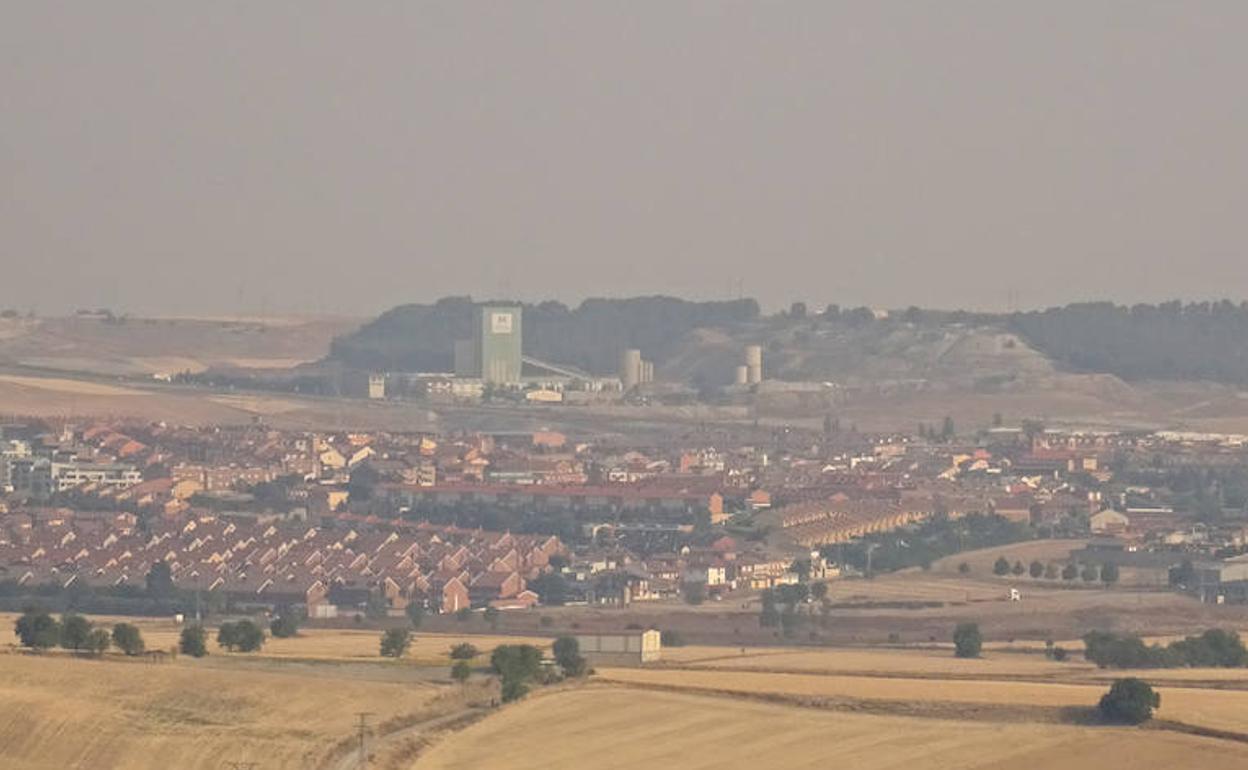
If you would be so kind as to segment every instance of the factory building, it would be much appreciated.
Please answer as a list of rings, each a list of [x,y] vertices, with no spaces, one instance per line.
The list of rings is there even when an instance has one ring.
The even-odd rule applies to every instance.
[[[454,369],[456,377],[477,378],[491,384],[507,384],[520,382],[522,370],[522,310],[520,306],[485,305],[476,309],[472,339],[454,341]]]

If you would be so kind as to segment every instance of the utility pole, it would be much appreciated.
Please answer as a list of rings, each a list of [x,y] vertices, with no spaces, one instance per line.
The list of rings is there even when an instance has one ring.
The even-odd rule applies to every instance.
[[[358,768],[366,768],[368,763],[368,756],[366,750],[366,740],[368,728],[368,719],[374,714],[371,712],[357,712],[358,724],[359,757]]]

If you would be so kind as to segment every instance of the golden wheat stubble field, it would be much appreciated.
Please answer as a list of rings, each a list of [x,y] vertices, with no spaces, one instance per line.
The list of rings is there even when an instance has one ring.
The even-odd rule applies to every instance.
[[[1243,770],[1247,763],[1244,745],[1158,731],[1054,725],[998,724],[848,714],[714,697],[605,688],[590,688],[532,698],[474,725],[434,746],[415,765],[416,770],[537,770],[566,767],[606,770],[645,767],[678,767],[684,770],[755,770],[777,766],[791,769],[840,767],[868,770],[967,768],[983,770],[1060,767],[1066,770],[1100,770],[1105,767],[1127,767],[1140,770],[1198,767],[1207,770]]]
[[[8,770],[64,770],[68,768],[108,768],[112,770],[217,770],[232,761],[257,761],[262,768],[317,768],[339,742],[353,735],[354,712],[372,711],[374,725],[425,712],[445,689],[426,684],[368,682],[336,677],[329,671],[314,677],[252,671],[226,671],[200,666],[185,658],[165,664],[118,660],[94,660],[55,655],[0,654],[0,766]]]
[[[1009,707],[1027,706],[1054,709],[1094,707],[1107,688],[1104,684],[1079,684],[925,678],[799,674],[744,671],[718,671],[604,668],[597,672],[602,681],[622,684],[752,695],[771,694],[801,698],[821,698],[912,703],[946,703]],[[1162,686],[1158,687],[1163,700],[1157,717],[1190,725],[1240,733],[1248,733],[1248,691]]]

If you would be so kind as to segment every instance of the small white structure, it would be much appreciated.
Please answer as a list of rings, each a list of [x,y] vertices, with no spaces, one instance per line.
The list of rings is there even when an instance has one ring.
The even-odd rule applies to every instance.
[[[1011,588],[1009,594],[1009,601],[1013,602],[1017,602],[1021,601],[1021,594],[1019,590],[1015,588]]]
[[[643,664],[658,661],[661,655],[661,633],[657,630],[650,630],[624,633],[582,634],[576,636],[580,654],[592,665],[639,666]]]

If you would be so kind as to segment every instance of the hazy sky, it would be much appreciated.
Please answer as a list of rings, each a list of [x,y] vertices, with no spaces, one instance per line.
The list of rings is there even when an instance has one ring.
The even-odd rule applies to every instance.
[[[1089,299],[1248,298],[1248,2],[1034,1],[819,2],[442,2],[81,2],[0,2],[0,305],[50,312],[100,304],[135,312],[369,312],[452,293],[562,299],[661,292],[708,298],[752,294],[772,308],[790,302],[1007,308]]]

